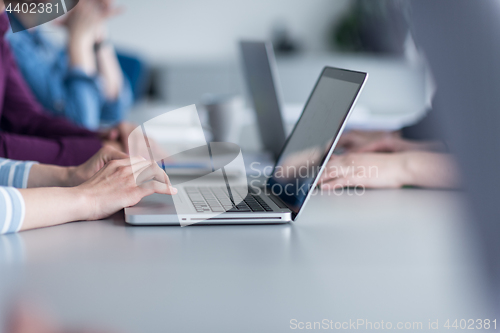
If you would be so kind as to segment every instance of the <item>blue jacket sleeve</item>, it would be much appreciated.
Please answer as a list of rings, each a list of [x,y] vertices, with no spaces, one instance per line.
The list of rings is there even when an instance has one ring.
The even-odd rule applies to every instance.
[[[131,87],[130,83],[126,77],[123,77],[123,86],[119,95],[117,99],[113,101],[105,101],[101,114],[101,123],[108,125],[113,125],[123,120],[126,116],[128,111],[132,105],[133,101],[133,96]]]
[[[64,87],[64,115],[73,122],[88,129],[95,130],[99,128],[103,101],[101,95],[97,77],[89,76],[77,67],[69,69],[63,81]]]

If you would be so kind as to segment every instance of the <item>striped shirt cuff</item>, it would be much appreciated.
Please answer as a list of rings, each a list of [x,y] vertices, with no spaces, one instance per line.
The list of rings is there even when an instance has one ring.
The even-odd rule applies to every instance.
[[[0,158],[0,186],[9,186],[17,188],[26,188],[30,171],[32,166],[38,162],[27,161],[29,162],[11,160],[5,159]]]

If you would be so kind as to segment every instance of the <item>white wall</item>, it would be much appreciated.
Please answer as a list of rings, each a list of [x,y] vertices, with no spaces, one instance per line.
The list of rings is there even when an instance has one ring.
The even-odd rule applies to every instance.
[[[241,38],[269,39],[274,22],[280,21],[285,23],[293,35],[298,38],[307,51],[323,51],[327,48],[326,44],[327,32],[335,18],[345,10],[349,0],[120,0],[116,2],[125,6],[126,10],[122,15],[113,19],[109,25],[111,39],[118,45],[139,50],[151,59],[158,60],[191,60],[233,58],[236,54],[236,41]]]

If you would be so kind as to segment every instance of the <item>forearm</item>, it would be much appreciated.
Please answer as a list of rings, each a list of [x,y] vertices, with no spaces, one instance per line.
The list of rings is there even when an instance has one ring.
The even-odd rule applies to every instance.
[[[404,185],[410,185],[422,187],[437,188],[458,188],[461,184],[460,175],[458,167],[450,154],[435,153],[427,152],[409,152],[407,153],[403,153],[405,167],[407,178]]]
[[[71,67],[78,67],[82,69],[87,75],[92,75],[96,73],[96,62],[94,52],[93,50],[94,40],[88,36],[82,36],[75,34],[70,36],[69,41],[68,50]]]
[[[104,80],[105,86],[105,90],[104,94],[108,100],[116,100],[119,95],[123,85],[123,75],[119,63],[112,45],[108,44],[102,44],[97,53],[97,60],[99,71]]]
[[[36,164],[31,167],[29,175],[27,186],[28,188],[47,187],[64,187],[71,186],[70,181],[70,176],[71,172],[76,168],[74,167],[63,167],[52,165],[40,164]]]
[[[21,230],[25,230],[56,225],[72,221],[85,220],[87,219],[89,209],[87,201],[79,188],[65,188],[55,187],[53,188],[23,189],[18,191],[20,191],[25,203],[25,217],[22,225]]]

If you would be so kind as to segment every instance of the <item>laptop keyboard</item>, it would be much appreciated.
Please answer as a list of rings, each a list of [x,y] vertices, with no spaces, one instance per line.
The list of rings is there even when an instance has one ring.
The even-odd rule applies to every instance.
[[[242,198],[243,192],[241,189],[236,188],[232,188],[231,192],[234,202],[232,201],[230,196],[226,187],[184,187],[197,212],[266,212],[273,210],[261,197],[253,194],[249,191],[245,198]],[[234,203],[238,201],[238,205]]]

